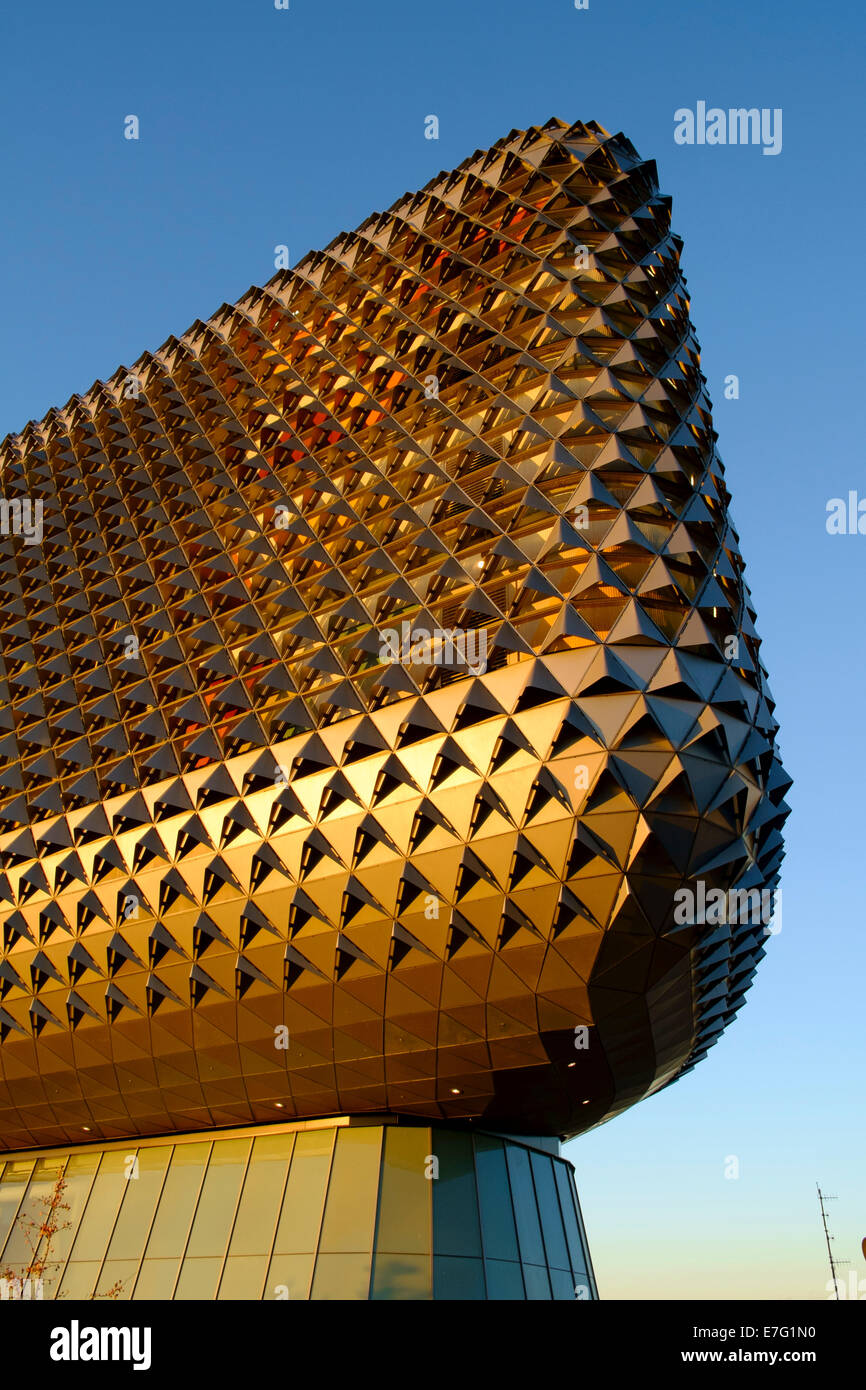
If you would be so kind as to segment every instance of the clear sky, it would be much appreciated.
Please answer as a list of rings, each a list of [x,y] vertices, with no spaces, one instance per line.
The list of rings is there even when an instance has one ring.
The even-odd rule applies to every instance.
[[[291,263],[510,131],[550,118],[596,120],[657,161],[662,189],[671,195],[721,448],[782,729],[781,750],[794,781],[783,882],[783,923],[737,1021],[700,1067],[672,1088],[571,1145],[602,1296],[824,1298],[828,1271],[814,1182],[839,1196],[829,1207],[837,1252],[866,1283],[860,1240],[866,1233],[864,1089],[864,619],[865,536],[827,535],[826,502],[866,488],[863,439],[854,428],[864,390],[862,85],[866,20],[859,0],[727,0],[594,0],[582,11],[570,0],[292,0],[286,12],[265,0],[151,0],[144,4],[44,1],[6,6],[0,19],[2,194],[0,205],[0,438],[274,274],[274,246],[288,244]],[[697,105],[782,109],[782,152],[766,157],[760,147],[675,144],[674,110]],[[139,116],[140,140],[123,139],[125,116]],[[423,137],[428,114],[440,118],[439,141]],[[723,398],[727,375],[739,376],[739,400]],[[728,1157],[739,1158],[739,1179],[725,1179]]]

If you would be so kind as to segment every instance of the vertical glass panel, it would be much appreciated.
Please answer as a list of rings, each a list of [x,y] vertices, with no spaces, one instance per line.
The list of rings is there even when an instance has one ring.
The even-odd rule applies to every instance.
[[[269,1269],[263,1296],[265,1300],[309,1300],[313,1268],[315,1257],[312,1252],[302,1254],[274,1255]]]
[[[138,1264],[138,1260],[106,1260],[99,1275],[96,1291],[96,1299],[128,1300],[131,1298]]]
[[[371,1256],[367,1254],[321,1254],[317,1259],[311,1299],[316,1300],[367,1300],[369,1292]]]
[[[488,1259],[485,1263],[485,1269],[488,1300],[525,1300],[523,1280],[520,1265],[514,1262]]]
[[[157,1213],[147,1246],[146,1260],[181,1256],[183,1252],[211,1146],[209,1142],[175,1145],[168,1172],[159,1202]]]
[[[170,1300],[178,1268],[178,1257],[163,1259],[147,1259],[142,1266],[135,1286],[133,1300],[160,1301]]]
[[[438,1177],[432,1182],[433,1214],[433,1249],[437,1254],[471,1256],[481,1256],[481,1238],[475,1177],[475,1165],[472,1136],[458,1131],[433,1129],[431,1146],[438,1161]]]
[[[479,1133],[475,1137],[476,1164],[484,1254],[490,1260],[518,1260],[518,1248],[504,1151],[502,1141]]]
[[[314,1252],[317,1247],[334,1142],[335,1130],[304,1130],[297,1134],[274,1249],[274,1254],[302,1254]]]
[[[552,1160],[547,1156],[533,1152],[530,1157],[548,1265],[563,1270],[570,1270],[570,1264],[553,1172]]]
[[[107,1261],[138,1261],[142,1254],[172,1150],[172,1145],[141,1149],[137,1154],[131,1151],[125,1158],[126,1189],[107,1255]]]
[[[429,1128],[393,1125],[385,1129],[385,1137],[375,1247],[377,1251],[429,1254],[431,1249],[432,1193],[432,1164],[427,1165],[430,1157],[431,1137]]]
[[[188,1258],[184,1260],[179,1281],[174,1296],[175,1301],[202,1300],[211,1301],[215,1299],[222,1260],[221,1256],[208,1258]]]
[[[321,1252],[364,1252],[370,1256],[377,1206],[382,1129],[376,1125],[338,1129],[330,1180],[327,1193],[320,1245]],[[316,1295],[317,1270],[312,1296],[337,1297],[333,1294]]]
[[[240,1187],[250,1149],[250,1140],[246,1138],[215,1141],[184,1259],[223,1255],[234,1218]]]
[[[549,1270],[550,1278],[553,1291],[553,1298],[558,1301],[575,1301],[575,1287],[569,1272],[555,1268]]]
[[[11,1230],[28,1185],[35,1163],[34,1159],[7,1161],[0,1183],[0,1238],[4,1246]]]
[[[535,1193],[532,1180],[529,1152],[523,1148],[507,1143],[506,1150],[522,1263],[544,1266],[546,1259],[542,1239]]]
[[[102,1156],[99,1150],[91,1151],[71,1156],[64,1172],[65,1187],[63,1197],[69,1208],[63,1215],[62,1229],[58,1230],[53,1242],[48,1266],[44,1276],[44,1298],[55,1297],[66,1260],[75,1239],[93,1180]]]
[[[266,1254],[256,1256],[231,1256],[226,1262],[221,1281],[218,1296],[219,1300],[259,1300],[262,1296],[262,1287],[267,1270],[268,1260]]]
[[[396,1300],[405,1301],[429,1300],[432,1296],[432,1262],[430,1256],[399,1254],[376,1254],[374,1275],[370,1298],[374,1300]]]
[[[571,1168],[563,1161],[554,1161],[554,1168],[561,1209],[568,1247],[572,1271],[576,1276],[580,1274],[585,1276],[586,1262],[577,1222],[574,1198],[574,1186]],[[576,1277],[574,1282],[581,1282]]]
[[[481,1259],[444,1256],[434,1256],[434,1298],[438,1300],[477,1301],[486,1299],[483,1268]]]
[[[60,1296],[65,1300],[90,1300],[93,1295],[101,1265],[98,1261],[82,1261],[68,1264],[64,1273],[60,1287]]]
[[[126,1155],[118,1150],[103,1153],[69,1259],[74,1262],[95,1260],[101,1261],[105,1255],[119,1206],[126,1189],[125,1166]],[[62,1288],[66,1287],[65,1277]]]
[[[255,1141],[230,1245],[230,1263],[237,1257],[270,1254],[287,1172],[295,1137],[293,1133],[258,1137]],[[265,1271],[263,1267],[260,1282],[264,1279]],[[225,1297],[221,1287],[220,1298]]]
[[[12,1266],[16,1274],[22,1274],[32,1261],[44,1248],[45,1242],[40,1236],[40,1228],[51,1214],[51,1224],[63,1225],[68,1213],[59,1209],[49,1213],[49,1207],[58,1183],[62,1178],[65,1156],[44,1158],[37,1160],[19,1210],[15,1218],[3,1253],[4,1263]],[[56,1237],[51,1242],[51,1255]],[[65,1199],[61,1194],[59,1199],[62,1203]]]
[[[550,1284],[545,1267],[529,1264],[523,1264],[523,1273],[527,1300],[550,1300],[552,1296]]]

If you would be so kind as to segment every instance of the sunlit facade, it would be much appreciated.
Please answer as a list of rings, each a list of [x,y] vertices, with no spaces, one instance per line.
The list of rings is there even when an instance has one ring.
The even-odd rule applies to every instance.
[[[0,1266],[17,1269],[19,1234],[60,1154],[79,1207],[56,1288],[70,1295],[162,1298],[365,1297],[595,1297],[571,1175],[556,1146],[675,1080],[703,1057],[735,1015],[765,948],[762,923],[678,921],[674,896],[685,887],[772,890],[782,858],[786,779],[679,258],[654,164],[595,124],[554,122],[508,136],[85,393],[0,445],[4,500],[0,556],[3,724],[0,734],[0,1146],[8,1156],[0,1187],[10,1224]]]

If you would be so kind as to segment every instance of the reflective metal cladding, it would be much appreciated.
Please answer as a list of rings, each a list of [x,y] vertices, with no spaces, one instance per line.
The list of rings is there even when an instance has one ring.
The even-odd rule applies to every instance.
[[[0,1144],[8,1150],[346,1114],[393,1112],[429,1122],[478,1120],[507,1133],[574,1135],[676,1078],[705,1054],[739,1006],[764,947],[765,923],[681,920],[675,895],[773,889],[782,855],[785,776],[679,259],[654,164],[597,125],[554,121],[507,137],[135,363],[2,443],[0,833],[3,957],[0,966]]]

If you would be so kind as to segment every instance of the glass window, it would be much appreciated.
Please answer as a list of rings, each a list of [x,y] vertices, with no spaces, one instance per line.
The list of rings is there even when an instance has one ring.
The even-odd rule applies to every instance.
[[[369,1256],[372,1245],[378,1193],[382,1129],[377,1126],[344,1127],[338,1130],[330,1180],[327,1193],[320,1245],[321,1252],[364,1252]]]
[[[251,1146],[249,1137],[227,1140],[215,1140],[186,1251],[185,1259],[207,1256],[223,1256],[232,1226],[238,1197]]]
[[[227,1259],[220,1283],[218,1298],[222,1300],[259,1300],[262,1296],[262,1289],[268,1266],[268,1255],[247,1256],[234,1256]]]
[[[532,1264],[523,1264],[523,1273],[527,1300],[550,1300],[552,1295],[546,1268]]]
[[[432,1146],[438,1160],[438,1177],[432,1182],[434,1250],[445,1255],[478,1256],[482,1254],[472,1135],[444,1129],[433,1131]]]
[[[208,1258],[185,1258],[183,1264],[174,1299],[179,1301],[196,1300],[214,1301],[223,1257],[217,1256]]]
[[[97,1150],[74,1155],[69,1158],[64,1174],[65,1186],[63,1199],[70,1209],[63,1213],[62,1229],[58,1231],[53,1243],[50,1261],[44,1277],[45,1281],[44,1297],[55,1297],[65,1262],[75,1239],[79,1225],[101,1157],[101,1152]]]
[[[146,1259],[140,1270],[133,1294],[134,1300],[163,1301],[171,1299],[178,1268],[178,1257],[158,1259]]]
[[[529,1151],[514,1145],[505,1145],[522,1262],[533,1265],[545,1265],[546,1260],[539,1219],[535,1192],[532,1180]]]
[[[431,1251],[432,1219],[432,1191],[431,1134],[429,1128],[393,1125],[385,1129],[384,1158],[382,1165],[375,1250],[383,1252],[400,1252],[429,1255]]]
[[[237,1257],[270,1254],[295,1137],[293,1133],[258,1137],[255,1141],[230,1245],[230,1264]],[[264,1279],[265,1271],[263,1267],[259,1283]],[[224,1297],[221,1286],[220,1297]]]
[[[120,1211],[108,1250],[107,1261],[138,1261],[141,1257],[171,1155],[172,1145],[141,1149],[137,1154],[133,1149],[125,1157],[126,1187]]]
[[[317,1248],[325,1196],[330,1170],[335,1131],[323,1129],[298,1132],[296,1137],[274,1250],[275,1254],[302,1254],[314,1252]],[[269,1283],[274,1282],[269,1275]]]
[[[574,1276],[586,1274],[586,1262],[577,1222],[574,1198],[574,1186],[571,1168],[563,1161],[554,1161],[555,1176],[572,1269]],[[581,1281],[575,1277],[576,1283]]]
[[[65,1300],[90,1300],[93,1295],[101,1265],[99,1260],[73,1262],[68,1264],[64,1273],[60,1287],[60,1296]]]
[[[374,1274],[370,1298],[374,1300],[429,1300],[431,1296],[431,1259],[429,1255],[424,1256],[401,1254],[376,1254]]]
[[[519,1264],[495,1259],[489,1259],[484,1261],[489,1300],[525,1300],[525,1295],[522,1274]]]
[[[553,1291],[553,1298],[558,1301],[575,1301],[575,1287],[571,1275],[565,1270],[553,1268],[549,1270],[550,1278]]]
[[[502,1260],[517,1261],[519,1257],[504,1150],[502,1141],[479,1133],[475,1138],[476,1164],[484,1255],[492,1261]]]
[[[95,1260],[101,1262],[105,1254],[119,1206],[126,1189],[125,1167],[126,1155],[120,1151],[111,1151],[103,1153],[73,1245],[70,1260],[75,1262]],[[62,1286],[66,1289],[66,1277]]]
[[[313,1252],[300,1254],[274,1255],[268,1273],[263,1297],[267,1300],[307,1300],[309,1296],[315,1257]]]
[[[369,1292],[371,1257],[369,1252],[365,1254],[321,1254],[316,1261],[315,1274],[311,1296],[312,1300],[367,1300]]]
[[[569,1271],[570,1265],[553,1170],[553,1161],[547,1156],[533,1152],[530,1157],[541,1221],[548,1266]]]
[[[3,1253],[3,1263],[12,1266],[16,1273],[22,1273],[34,1257],[44,1249],[44,1240],[38,1235],[58,1183],[62,1177],[65,1160],[64,1156],[38,1159],[35,1165],[22,1202],[16,1216]],[[69,1215],[64,1211],[59,1209],[54,1212],[54,1221],[59,1225],[63,1225]],[[51,1243],[51,1255],[55,1252],[56,1236]],[[61,1194],[60,1201],[66,1201]]]
[[[469,1301],[484,1300],[486,1296],[482,1260],[477,1258],[465,1258],[446,1256],[435,1256],[434,1261],[434,1299]]]
[[[11,1230],[27,1188],[35,1163],[34,1159],[7,1161],[0,1183],[0,1238],[4,1245]]]
[[[102,1267],[96,1289],[96,1297],[105,1300],[113,1289],[116,1300],[131,1300],[139,1260],[133,1260],[106,1260]]]
[[[154,1259],[173,1257],[179,1258],[183,1251],[204,1173],[211,1144],[207,1141],[201,1143],[179,1144],[174,1147],[169,1169],[159,1202],[157,1213],[147,1245],[146,1258],[148,1263]]]

